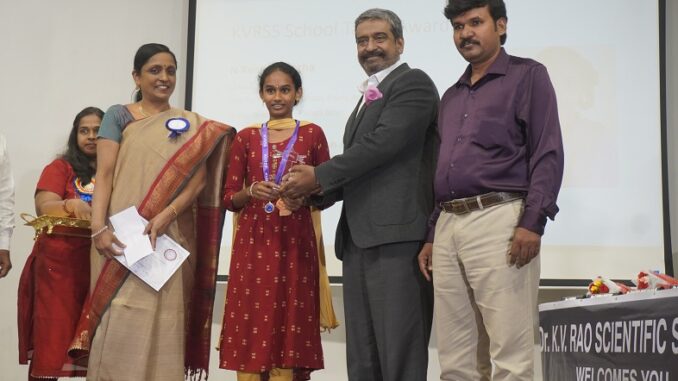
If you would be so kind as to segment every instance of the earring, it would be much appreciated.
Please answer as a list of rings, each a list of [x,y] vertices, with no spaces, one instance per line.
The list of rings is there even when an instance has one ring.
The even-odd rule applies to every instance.
[[[137,102],[137,98],[136,100],[137,95],[141,88],[137,87],[132,91],[131,95],[131,99],[132,103],[133,103]]]

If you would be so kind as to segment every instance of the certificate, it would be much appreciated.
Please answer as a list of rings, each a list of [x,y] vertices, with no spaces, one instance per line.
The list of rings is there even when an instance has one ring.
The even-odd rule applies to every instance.
[[[142,234],[148,222],[138,214],[137,209],[133,206],[109,218],[119,240],[125,244],[124,255],[114,256],[117,260],[143,281],[155,290],[159,291],[190,254],[190,253],[167,235],[157,237],[155,250],[152,249],[148,235]]]
[[[174,273],[178,270],[181,265],[190,254],[188,251],[178,244],[167,235],[162,235],[157,238],[156,243],[156,250],[151,254],[139,260],[132,265],[128,265],[124,256],[116,256],[115,258],[124,265],[134,274],[154,289],[154,290],[159,291]]]

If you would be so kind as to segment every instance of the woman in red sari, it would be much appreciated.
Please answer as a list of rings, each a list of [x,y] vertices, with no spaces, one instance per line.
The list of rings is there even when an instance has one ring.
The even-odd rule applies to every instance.
[[[239,213],[233,246],[223,324],[220,340],[220,367],[237,371],[238,381],[280,380],[309,380],[311,371],[323,368],[323,357],[320,339],[319,275],[318,250],[310,208],[297,199],[289,199],[279,193],[279,186],[283,173],[295,163],[317,165],[329,159],[328,146],[322,128],[312,123],[292,119],[293,108],[302,96],[301,77],[294,67],[279,61],[267,67],[260,76],[259,93],[269,112],[269,121],[240,131],[233,143],[224,199],[226,208]]]
[[[20,280],[18,310],[20,364],[27,364],[30,360],[29,379],[55,379],[59,377],[84,377],[86,369],[75,364],[69,359],[66,352],[71,340],[85,299],[89,289],[89,252],[91,241],[87,230],[58,226],[50,234],[43,232],[37,236],[32,252],[26,262]],[[91,202],[96,164],[96,137],[104,112],[95,107],[87,107],[75,117],[65,153],[44,168],[37,185],[35,195],[36,214],[58,217],[71,217],[89,221],[91,214]]]

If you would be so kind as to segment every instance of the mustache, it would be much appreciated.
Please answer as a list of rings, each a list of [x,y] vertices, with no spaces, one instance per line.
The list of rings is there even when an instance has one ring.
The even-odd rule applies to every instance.
[[[361,56],[362,59],[366,59],[374,57],[384,57],[384,52],[380,50],[375,50],[377,51],[369,52],[368,52],[362,55]]]
[[[479,45],[479,41],[469,38],[465,39],[462,39],[460,43],[460,47],[464,48],[465,47],[472,44]]]

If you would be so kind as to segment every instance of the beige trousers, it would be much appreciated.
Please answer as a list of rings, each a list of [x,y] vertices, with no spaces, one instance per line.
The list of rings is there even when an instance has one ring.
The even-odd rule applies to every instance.
[[[523,200],[517,200],[461,215],[442,212],[436,224],[433,252],[434,314],[442,381],[496,380],[533,380],[534,364],[535,327],[538,321],[537,302],[540,268],[539,256],[520,269],[508,265],[507,255],[515,229],[523,209]]]
[[[293,369],[286,369],[274,368],[269,373],[269,381],[293,381]],[[261,374],[257,373],[237,372],[237,381],[261,381]]]

